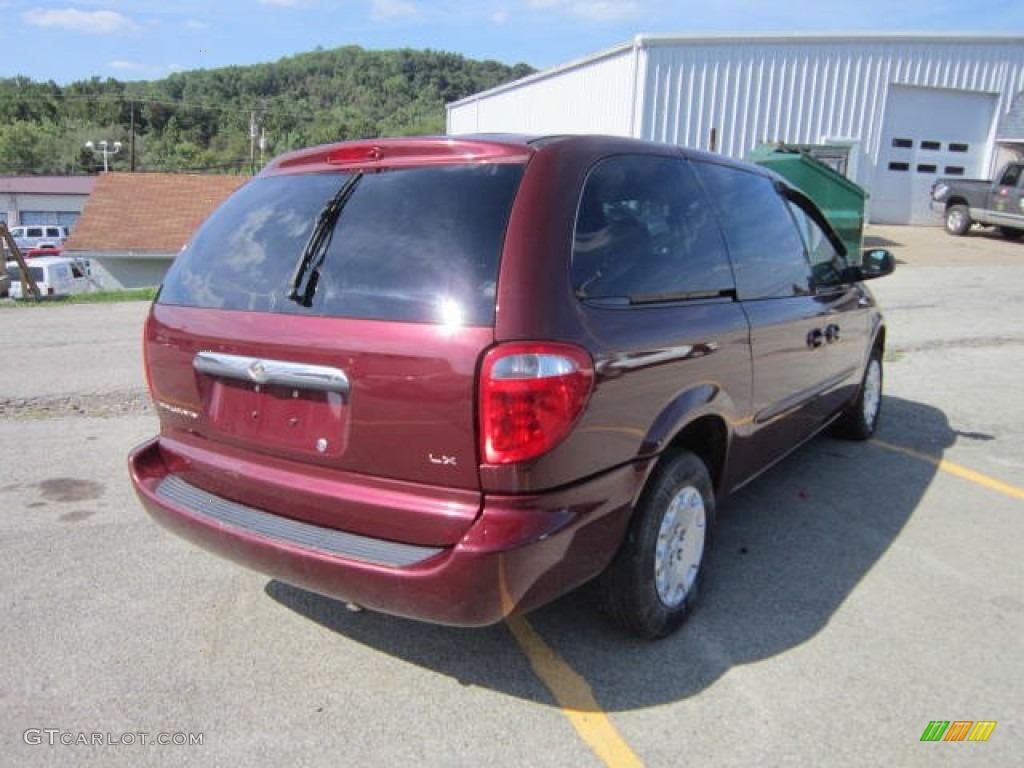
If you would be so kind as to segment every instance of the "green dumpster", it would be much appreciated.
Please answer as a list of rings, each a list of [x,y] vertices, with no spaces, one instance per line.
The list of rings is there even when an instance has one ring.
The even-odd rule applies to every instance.
[[[807,195],[821,210],[844,243],[851,262],[859,263],[861,256],[866,193],[861,187],[813,157],[811,153],[816,149],[828,149],[824,146],[814,147],[808,145],[796,147],[779,144],[761,145],[748,156],[748,160],[776,172]]]

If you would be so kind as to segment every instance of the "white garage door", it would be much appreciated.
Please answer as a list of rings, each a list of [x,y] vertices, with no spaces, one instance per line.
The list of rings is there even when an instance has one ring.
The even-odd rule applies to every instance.
[[[934,181],[941,176],[960,176],[966,178],[980,178],[987,175],[988,143],[996,107],[996,94],[892,85],[887,100],[877,167],[870,199],[869,218],[874,223],[910,224],[938,224],[941,220],[929,209],[929,192]]]

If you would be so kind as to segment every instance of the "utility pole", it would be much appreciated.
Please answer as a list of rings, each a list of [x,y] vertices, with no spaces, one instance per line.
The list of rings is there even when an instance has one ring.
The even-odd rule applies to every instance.
[[[130,171],[135,173],[136,167],[135,138],[135,124],[134,101],[130,101]]]
[[[4,222],[0,222],[0,252],[6,247],[10,252],[17,265],[22,290],[21,295],[24,299],[30,291],[37,303],[41,298],[41,292],[26,263],[18,247]]]
[[[260,151],[260,159],[261,165],[263,160],[263,153],[265,146],[265,134],[262,127],[263,118],[266,111],[266,101],[263,100],[259,108],[252,110],[250,114],[250,125],[249,129],[250,147],[250,169],[251,175],[256,175],[256,148],[258,142]]]
[[[250,174],[255,176],[255,146],[257,133],[256,126],[256,110],[252,110],[250,116],[249,136],[250,140]]]

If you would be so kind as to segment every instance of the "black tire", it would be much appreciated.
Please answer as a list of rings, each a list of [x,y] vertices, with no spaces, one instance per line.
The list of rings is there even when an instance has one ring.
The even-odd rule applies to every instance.
[[[1024,230],[1007,227],[999,227],[998,229],[1002,237],[1009,240],[1017,240],[1024,236]]]
[[[872,353],[864,372],[856,397],[844,410],[834,426],[833,433],[837,436],[845,439],[863,441],[870,439],[876,431],[882,403],[883,371],[882,352],[876,348]]]
[[[615,621],[629,631],[647,639],[664,637],[680,626],[693,609],[705,571],[715,513],[715,499],[711,477],[703,461],[692,453],[684,452],[664,459],[651,476],[637,504],[624,541],[615,558],[598,580],[597,585],[603,608]]]
[[[950,235],[961,236],[966,235],[972,224],[968,206],[961,204],[957,204],[947,208],[945,219],[945,229]]]

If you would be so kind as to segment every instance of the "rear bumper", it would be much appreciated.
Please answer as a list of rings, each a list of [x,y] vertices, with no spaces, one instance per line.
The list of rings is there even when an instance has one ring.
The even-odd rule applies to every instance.
[[[626,466],[563,490],[527,496],[485,496],[480,515],[453,547],[430,547],[376,539],[294,520],[218,497],[186,483],[165,464],[157,437],[133,450],[128,459],[132,482],[146,510],[157,522],[184,538],[212,552],[296,586],[387,613],[435,623],[463,626],[484,626],[538,607],[584,583],[605,568],[620,545],[644,466]]]

